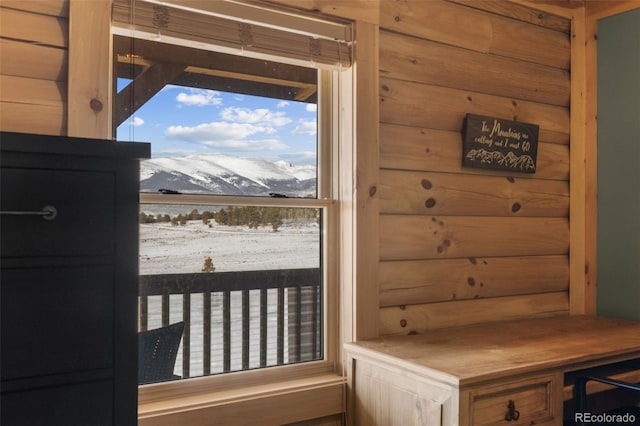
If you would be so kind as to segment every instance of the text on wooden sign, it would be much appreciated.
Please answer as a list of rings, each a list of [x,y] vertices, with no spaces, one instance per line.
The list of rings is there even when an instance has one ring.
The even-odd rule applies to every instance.
[[[512,121],[466,113],[463,131],[462,166],[501,170],[506,170],[527,173],[535,173],[536,167],[538,139],[539,126],[534,124]]]

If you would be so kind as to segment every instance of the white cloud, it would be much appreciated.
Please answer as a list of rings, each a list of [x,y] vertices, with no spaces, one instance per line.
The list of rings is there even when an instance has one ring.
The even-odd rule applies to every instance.
[[[306,120],[300,119],[295,128],[292,132],[294,134],[315,135],[317,132],[317,126],[315,120]]]
[[[176,101],[182,104],[189,106],[203,106],[218,105],[222,104],[222,99],[220,93],[216,91],[211,90],[197,89],[190,89],[189,93],[184,92],[180,93],[176,96]]]
[[[317,104],[307,104],[305,108],[307,112],[316,112],[317,110]]]
[[[124,125],[135,127],[138,127],[144,125],[144,123],[145,123],[143,119],[137,116],[134,116],[125,122]]]
[[[196,126],[169,126],[166,131],[167,136],[176,136],[193,140],[201,140],[204,138],[208,139],[221,140],[232,138],[244,138],[257,133],[263,133],[267,131],[266,128],[249,124],[217,122],[203,123]]]
[[[273,112],[268,109],[261,108],[259,109],[254,109],[235,107],[228,107],[221,112],[221,116],[224,120],[241,123],[259,124],[278,127],[283,126],[292,122],[292,120],[286,116],[286,113],[282,112]]]
[[[229,148],[246,151],[283,149],[287,146],[279,140],[274,138],[248,138],[254,136],[258,136],[261,134],[269,134],[273,132],[273,128],[262,126],[258,126],[248,123],[211,122],[200,124],[196,126],[172,126],[168,127],[165,133],[168,137],[191,142],[219,149]]]
[[[281,101],[277,104],[277,108],[283,108],[288,106],[289,104],[289,102],[285,101]]]

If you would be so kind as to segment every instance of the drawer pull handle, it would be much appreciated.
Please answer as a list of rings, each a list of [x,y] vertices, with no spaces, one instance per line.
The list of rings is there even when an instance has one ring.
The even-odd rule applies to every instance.
[[[41,211],[0,211],[0,215],[24,216],[40,216],[46,220],[52,220],[56,218],[57,214],[57,209],[53,206],[44,206]]]
[[[519,411],[515,409],[515,403],[513,400],[509,400],[509,402],[507,406],[508,410],[505,416],[505,420],[508,421],[516,421],[518,420],[520,416],[520,412]]]

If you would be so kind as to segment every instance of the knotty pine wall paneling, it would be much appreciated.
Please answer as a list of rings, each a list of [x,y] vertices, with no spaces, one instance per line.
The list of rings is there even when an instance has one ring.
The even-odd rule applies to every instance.
[[[68,30],[69,5],[67,0],[31,1],[4,0],[0,5],[0,129],[4,131],[27,132],[54,135],[66,135],[67,119]]]
[[[381,1],[380,26],[380,135],[379,292],[380,334],[404,334],[437,328],[522,317],[566,315],[569,311],[569,183],[571,20],[525,6],[503,2],[453,0]],[[466,112],[540,125],[537,168],[535,175],[461,167],[462,125]]]

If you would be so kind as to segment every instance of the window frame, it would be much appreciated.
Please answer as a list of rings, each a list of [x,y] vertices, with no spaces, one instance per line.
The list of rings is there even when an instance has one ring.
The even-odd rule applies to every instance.
[[[338,125],[340,121],[341,88],[351,76],[351,69],[330,70],[316,66],[318,73],[318,85],[317,188],[317,198],[275,198],[254,196],[167,194],[140,193],[139,204],[155,204],[231,206],[300,207],[323,209],[324,224],[321,232],[323,291],[323,359],[314,361],[231,372],[139,386],[139,405],[152,404],[158,400],[187,398],[213,392],[230,391],[328,375],[343,377],[338,367],[341,363],[340,291],[339,274],[340,243],[339,239],[340,213],[338,198],[340,193],[339,146],[341,131]],[[271,58],[278,62],[300,65],[295,61],[285,58]],[[122,29],[111,34],[123,36]]]
[[[305,379],[312,379],[324,376],[343,377],[339,367],[342,354],[339,312],[341,308],[339,267],[340,251],[340,213],[339,190],[340,186],[339,151],[340,130],[338,124],[341,80],[350,75],[352,71],[331,71],[318,69],[319,80],[318,89],[318,198],[276,198],[252,196],[168,194],[140,193],[140,204],[155,204],[232,206],[297,207],[322,208],[325,224],[321,232],[323,291],[323,359],[299,363],[245,370],[144,385],[139,386],[139,406],[152,405],[160,400],[189,398],[206,395],[213,399],[227,391],[232,392]]]

